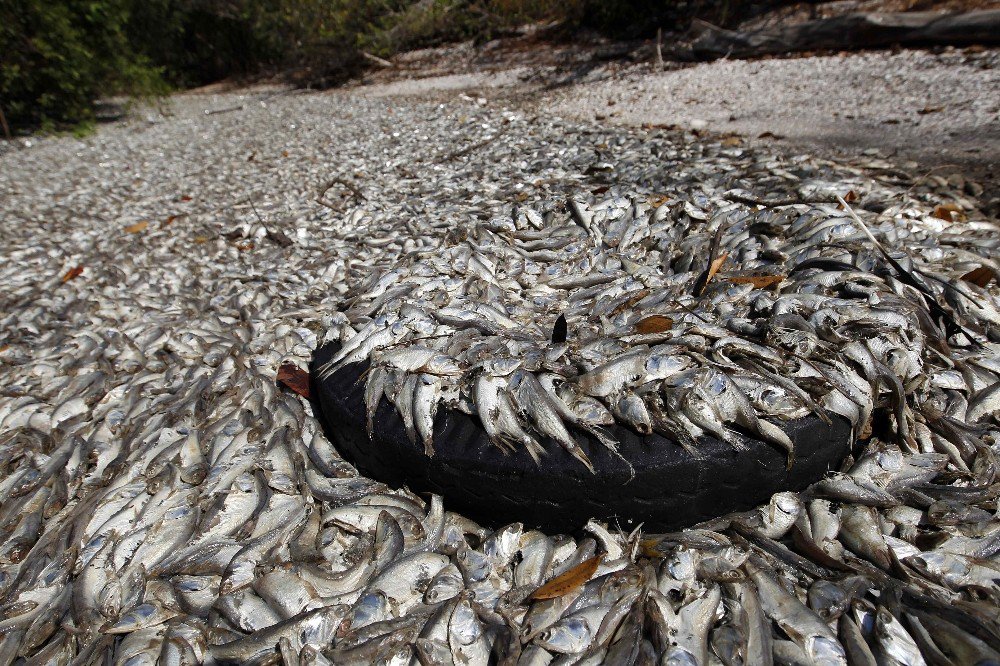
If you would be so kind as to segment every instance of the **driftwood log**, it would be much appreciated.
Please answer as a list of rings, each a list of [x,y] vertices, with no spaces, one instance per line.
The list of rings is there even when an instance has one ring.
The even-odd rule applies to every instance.
[[[727,56],[740,57],[824,49],[847,50],[885,47],[895,45],[959,45],[1000,43],[1000,10],[982,10],[956,14],[944,14],[935,12],[879,13],[857,13],[791,25],[744,32],[729,31],[700,21],[696,26],[697,36],[686,46],[676,50],[674,54],[700,60],[710,60]]]

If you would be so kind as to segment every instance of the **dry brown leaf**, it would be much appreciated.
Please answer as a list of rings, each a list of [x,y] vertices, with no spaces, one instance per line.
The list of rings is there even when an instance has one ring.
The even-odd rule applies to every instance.
[[[673,324],[673,320],[667,316],[661,315],[652,315],[639,320],[635,325],[635,330],[641,334],[652,334],[664,332],[670,330]]]
[[[848,203],[853,203],[859,199],[859,195],[853,190],[849,190],[843,197],[844,201]],[[844,210],[844,205],[838,202],[837,207],[838,210]]]
[[[62,278],[62,282],[65,283],[81,275],[84,271],[84,266],[77,266],[70,269]]]
[[[981,266],[973,270],[960,277],[960,279],[973,284],[981,288],[985,288],[988,284],[995,276],[994,270],[986,266]]]
[[[722,145],[728,147],[733,147],[738,146],[742,144],[742,139],[738,136],[733,135],[724,138],[721,142]]]
[[[210,239],[209,237],[205,236],[195,236],[193,240],[193,242],[197,244],[201,244],[209,241]]]
[[[737,284],[752,284],[755,288],[762,289],[779,284],[785,279],[785,275],[757,275],[755,276],[731,276],[726,279],[731,282]]]
[[[639,551],[644,557],[653,558],[663,557],[663,552],[660,551],[658,547],[661,543],[659,539],[642,539],[639,543]]]
[[[139,222],[125,227],[124,231],[131,234],[138,233],[144,230],[148,227],[149,223],[148,221],[141,221]]]
[[[650,194],[647,199],[649,205],[653,208],[657,208],[665,203],[671,199],[668,195],[656,194]]]
[[[933,216],[939,219],[950,222],[963,221],[967,218],[959,206],[955,204],[942,204],[935,207],[932,213]]]
[[[706,286],[710,280],[717,274],[728,257],[728,253],[725,252],[713,260],[709,268],[708,275],[706,279]]]
[[[612,311],[611,316],[614,317],[630,308],[650,294],[650,290],[644,289],[637,292],[626,300]]]
[[[309,373],[299,368],[295,365],[291,363],[285,363],[280,366],[277,375],[277,381],[294,392],[308,399],[310,396],[310,378]]]
[[[601,554],[583,562],[551,580],[534,591],[529,598],[534,600],[558,598],[569,593],[585,584],[594,575],[603,558]]]

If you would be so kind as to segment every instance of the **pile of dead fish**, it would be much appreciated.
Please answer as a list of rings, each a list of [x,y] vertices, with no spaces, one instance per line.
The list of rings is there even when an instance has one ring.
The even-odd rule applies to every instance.
[[[850,168],[803,158],[788,160],[698,137],[581,126],[485,108],[301,94],[264,100],[207,97],[226,114],[206,114],[204,98],[180,98],[173,117],[106,128],[90,139],[56,138],[4,154],[0,259],[0,664],[188,664],[205,662],[314,664],[781,663],[988,663],[1000,660],[997,389],[996,229],[954,185],[941,178],[894,184]],[[582,450],[585,437],[614,447],[601,428],[614,419],[641,431],[666,431],[696,455],[698,436],[763,437],[782,447],[781,420],[809,413],[842,415],[854,422],[860,443],[845,466],[802,494],[780,493],[758,510],[663,536],[590,522],[576,537],[544,534],[517,524],[487,530],[429,499],[358,476],[323,437],[307,403],[273,381],[281,362],[304,363],[329,338],[343,342],[343,360],[373,361],[368,400],[389,396],[423,439],[427,416],[442,405],[478,413],[501,446],[530,446],[545,465],[543,440]]]
[[[697,440],[708,434],[742,447],[736,428],[783,448],[794,461],[793,443],[777,423],[816,412],[838,414],[869,434],[874,408],[889,405],[894,433],[912,450],[937,451],[920,410],[972,423],[1000,409],[1000,392],[995,388],[1000,314],[994,295],[960,276],[987,270],[975,249],[996,246],[998,227],[987,222],[947,223],[927,212],[886,209],[871,221],[878,240],[847,203],[761,208],[727,200],[747,198],[734,191],[715,201],[705,198],[662,202],[653,210],[647,199],[611,198],[589,206],[573,200],[564,214],[544,217],[527,207],[468,229],[466,239],[372,278],[354,294],[344,317],[344,345],[323,370],[328,374],[347,364],[371,360],[364,384],[369,424],[383,395],[396,406],[412,439],[421,438],[428,454],[433,455],[433,423],[439,404],[476,414],[496,446],[524,446],[538,462],[545,453],[538,437],[551,438],[591,469],[589,458],[569,430],[585,431],[615,451],[615,443],[600,428],[618,421],[644,434],[657,430],[697,455]],[[954,464],[966,470],[960,454],[948,445]],[[902,247],[902,266],[885,247]],[[949,334],[958,334],[961,347],[949,348]]]

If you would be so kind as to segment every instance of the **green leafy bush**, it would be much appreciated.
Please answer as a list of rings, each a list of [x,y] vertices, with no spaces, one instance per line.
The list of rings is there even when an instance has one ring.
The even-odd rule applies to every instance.
[[[126,34],[131,0],[70,0],[59,2],[43,0],[0,0],[0,105],[12,127],[62,126],[76,124],[93,118],[93,100],[98,96],[126,92],[132,94],[155,94],[165,89],[159,70],[131,47]]]
[[[525,22],[556,19],[571,27],[587,27],[619,37],[647,37],[659,27],[680,28],[695,14],[723,23],[733,7],[748,8],[777,4],[782,0],[759,0],[755,3],[733,3],[717,0],[660,1],[647,0],[293,0],[0,0],[0,106],[14,128],[64,127],[93,120],[93,100],[111,94],[152,95],[173,87],[191,87],[231,77],[284,73],[300,85],[331,86],[359,73],[368,64],[363,53],[386,57],[401,51],[470,38],[485,41]]]

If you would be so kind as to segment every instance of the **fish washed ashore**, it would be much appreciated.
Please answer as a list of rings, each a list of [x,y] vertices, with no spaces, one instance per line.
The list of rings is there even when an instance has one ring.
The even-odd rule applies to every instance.
[[[997,554],[1000,550],[994,399],[997,384],[996,281],[974,285],[996,267],[995,229],[965,192],[942,179],[900,186],[890,168],[862,170],[804,156],[782,157],[732,140],[661,130],[611,128],[461,101],[443,104],[344,93],[177,97],[172,116],[106,126],[89,139],[44,139],[2,155],[0,342],[0,663],[414,663],[726,663],[972,663],[1000,659]],[[590,521],[574,536],[544,534],[515,523],[491,531],[450,510],[438,495],[427,498],[359,476],[324,437],[305,400],[274,383],[282,362],[306,366],[318,345],[353,337],[342,321],[359,294],[406,258],[457,247],[461,230],[489,230],[490,220],[517,223],[517,208],[561,218],[571,198],[590,211],[616,196],[668,206],[689,221],[717,211],[724,199],[779,227],[792,199],[823,212],[814,244],[855,237],[860,226],[834,203],[832,193],[846,197],[882,241],[927,248],[912,260],[922,266],[945,262],[944,283],[980,268],[948,302],[982,346],[946,348],[917,321],[922,357],[895,352],[876,386],[854,371],[833,400],[841,410],[863,409],[865,385],[881,414],[849,464],[804,493],[778,493],[762,508],[663,536]],[[812,290],[843,289],[873,307],[888,295],[919,303],[911,287],[882,266],[880,276],[839,278]],[[861,265],[883,264],[872,244],[855,250]],[[913,416],[911,437],[897,437]]]

